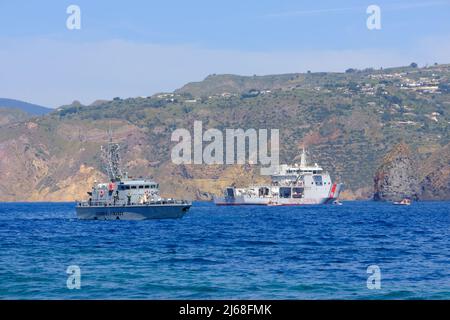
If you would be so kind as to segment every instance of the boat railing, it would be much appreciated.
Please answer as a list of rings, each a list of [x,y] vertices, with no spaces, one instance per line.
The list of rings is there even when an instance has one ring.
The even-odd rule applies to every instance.
[[[151,205],[163,205],[170,204],[191,205],[191,202],[186,200],[164,199],[160,199],[162,200],[147,201],[149,202],[141,203],[133,203],[119,202],[113,203],[115,202],[95,201],[81,201],[77,202],[77,206],[80,207],[107,207],[130,206],[143,206],[143,207]]]

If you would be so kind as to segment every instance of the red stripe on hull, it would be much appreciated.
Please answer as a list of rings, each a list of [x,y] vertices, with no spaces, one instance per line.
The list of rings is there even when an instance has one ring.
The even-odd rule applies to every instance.
[[[335,190],[336,192],[337,185],[335,182],[332,186],[329,196],[330,200],[332,198],[334,198]]]

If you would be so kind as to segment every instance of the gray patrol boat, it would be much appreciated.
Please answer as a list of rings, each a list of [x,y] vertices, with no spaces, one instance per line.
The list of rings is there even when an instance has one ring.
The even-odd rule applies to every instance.
[[[111,182],[105,183],[96,183],[88,194],[90,198],[86,201],[77,202],[76,209],[76,214],[79,219],[92,220],[134,220],[157,219],[180,218],[186,214],[192,205],[191,202],[184,200],[176,200],[168,198],[161,198],[158,183],[149,179],[136,179],[128,178],[127,174],[122,174],[120,163],[119,144],[113,143],[110,135],[109,144],[101,149],[106,171],[107,171]]]

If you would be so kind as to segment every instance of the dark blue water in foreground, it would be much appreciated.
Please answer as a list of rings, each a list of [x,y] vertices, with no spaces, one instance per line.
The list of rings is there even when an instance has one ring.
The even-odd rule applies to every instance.
[[[345,202],[343,206],[275,207],[216,207],[208,203],[196,203],[188,214],[181,220],[139,221],[77,221],[73,204],[16,204],[0,203],[0,299],[39,299],[224,299],[237,298],[262,299],[450,299],[450,202],[414,203],[409,207],[369,202]],[[81,269],[81,289],[69,290],[66,285],[67,277],[66,270],[69,265],[78,265]],[[378,265],[381,269],[381,290],[369,290],[366,285],[368,275],[366,271],[369,265]]]

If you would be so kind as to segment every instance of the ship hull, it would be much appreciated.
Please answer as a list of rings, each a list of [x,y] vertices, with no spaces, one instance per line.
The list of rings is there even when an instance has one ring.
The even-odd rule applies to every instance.
[[[313,205],[334,204],[335,201],[337,201],[343,184],[334,184],[331,189],[326,196],[313,196],[298,198],[265,197],[245,196],[223,197],[214,197],[214,203],[219,206],[234,206],[251,205],[258,206],[256,205],[265,206],[296,206]]]
[[[295,206],[310,205],[331,204],[338,199],[336,198],[325,198],[303,199],[297,199],[265,198],[254,198],[240,197],[232,198],[216,197],[214,199],[214,203],[219,206],[230,206],[249,205],[272,206]]]
[[[119,206],[80,206],[76,207],[77,218],[83,220],[137,220],[160,219],[175,219],[183,217],[187,213],[191,206],[190,204],[169,204],[165,205],[153,205]]]

